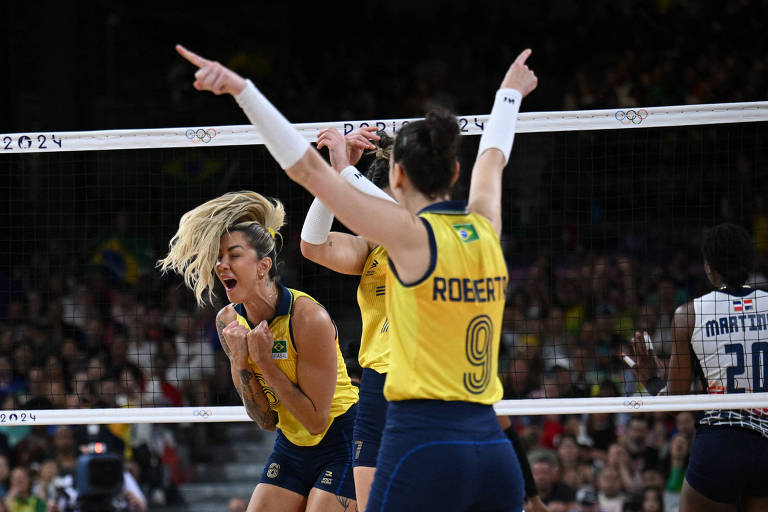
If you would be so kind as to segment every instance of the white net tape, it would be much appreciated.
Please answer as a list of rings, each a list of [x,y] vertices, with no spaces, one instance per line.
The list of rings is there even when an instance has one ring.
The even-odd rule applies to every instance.
[[[672,411],[688,411],[718,409],[748,409],[760,414],[768,414],[768,393],[754,393],[750,394],[654,396],[609,397],[589,398],[503,400],[494,405],[497,415],[540,415]],[[111,408],[99,409],[25,410],[0,411],[0,425],[12,426],[33,425],[136,423],[181,423],[214,422],[251,422],[243,406],[213,406],[205,407]]]
[[[75,132],[58,132],[54,131],[0,134],[0,154],[49,152],[188,147],[213,147],[262,144],[262,138],[252,125],[233,125],[229,126],[206,126],[154,129],[118,130]],[[632,129],[677,126],[768,121],[768,102],[737,103],[575,111],[520,113],[516,133],[526,133],[614,129]],[[310,141],[314,141],[320,130],[333,126],[345,134],[364,126],[376,126],[392,135],[404,125],[418,118],[295,124],[296,128]],[[461,135],[480,135],[489,115],[468,115],[457,117]]]

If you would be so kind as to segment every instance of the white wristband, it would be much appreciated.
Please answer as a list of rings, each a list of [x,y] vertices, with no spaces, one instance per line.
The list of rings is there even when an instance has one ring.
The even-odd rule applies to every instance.
[[[301,239],[310,244],[317,245],[324,244],[328,238],[334,218],[333,214],[319,199],[315,198],[307,213],[301,233]]]
[[[486,149],[493,148],[499,149],[505,155],[505,164],[508,160],[513,143],[518,112],[522,98],[521,92],[515,89],[498,89],[492,110],[480,140],[478,151],[478,158]]]
[[[341,171],[340,175],[356,189],[366,194],[393,202],[397,202],[391,197],[369,180],[353,166],[350,165]]]
[[[258,128],[267,148],[278,163],[284,169],[289,168],[298,162],[310,147],[309,143],[265,97],[254,85],[251,81],[247,79],[246,86],[235,98],[237,102],[245,113],[252,124]]]

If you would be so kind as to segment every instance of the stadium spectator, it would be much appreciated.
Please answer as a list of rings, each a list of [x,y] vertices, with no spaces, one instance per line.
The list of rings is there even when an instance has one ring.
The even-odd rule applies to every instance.
[[[602,469],[598,478],[599,500],[599,507],[602,512],[622,512],[624,504],[627,498],[622,489],[620,473],[610,465]]]
[[[45,512],[46,508],[46,503],[37,496],[31,493],[31,481],[29,472],[23,465],[15,468],[11,471],[10,482],[10,486],[4,498],[5,505],[10,512]]]
[[[559,476],[559,470],[557,456],[554,452],[544,449],[540,449],[529,454],[529,460],[536,485],[539,491],[539,496],[542,502],[548,506],[554,502],[559,502],[568,505],[574,501],[575,495],[574,489],[561,482]]]

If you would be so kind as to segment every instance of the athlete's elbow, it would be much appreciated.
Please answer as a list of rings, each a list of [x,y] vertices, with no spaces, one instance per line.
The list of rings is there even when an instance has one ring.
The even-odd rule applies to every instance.
[[[314,423],[311,425],[307,425],[307,429],[311,435],[319,435],[323,433],[325,429],[325,425],[323,425],[319,423]]]
[[[308,431],[312,435],[318,435],[323,433],[326,429],[328,425],[329,421],[329,415],[319,416],[320,415],[313,417],[309,423],[305,425]]]
[[[267,431],[275,431],[277,422],[276,414],[272,411],[267,411],[266,413],[260,416],[253,418],[256,423],[260,429]]]
[[[300,244],[300,248],[302,256],[307,259],[311,261],[316,262],[318,258],[318,252],[321,247],[322,246],[309,243],[302,239]]]
[[[276,430],[276,425],[273,423],[263,423],[257,422],[258,425],[260,429],[271,432]]]

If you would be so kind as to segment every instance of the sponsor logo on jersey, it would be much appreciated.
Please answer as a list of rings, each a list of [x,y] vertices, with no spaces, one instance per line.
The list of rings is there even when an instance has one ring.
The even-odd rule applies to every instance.
[[[369,268],[370,269],[366,272],[366,276],[370,276],[374,275],[376,271],[374,269],[378,266],[378,262],[375,258]]]
[[[274,340],[272,350],[272,359],[288,359],[287,348],[287,340]]]
[[[326,470],[321,482],[325,485],[332,485],[333,480],[333,476],[332,471]]]
[[[469,223],[464,224],[455,224],[452,226],[463,242],[468,243],[479,239],[477,231],[473,224]]]

